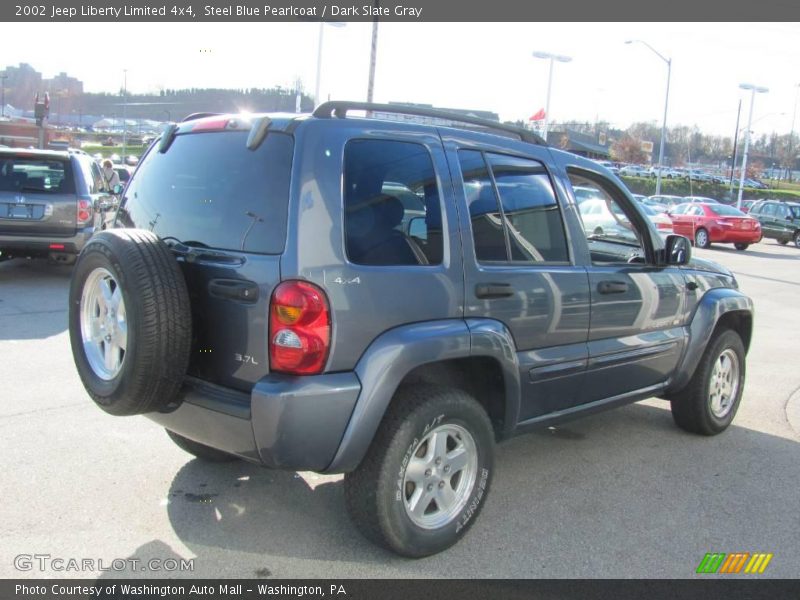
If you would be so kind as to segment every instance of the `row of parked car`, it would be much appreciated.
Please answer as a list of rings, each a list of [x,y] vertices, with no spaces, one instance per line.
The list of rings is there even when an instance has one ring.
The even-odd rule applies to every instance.
[[[682,179],[690,181],[726,184],[730,181],[728,177],[698,169],[685,169],[661,166],[661,176],[665,179]],[[628,164],[622,165],[608,161],[597,161],[602,165],[619,176],[626,177],[634,177],[657,178],[659,166],[649,166]],[[755,178],[745,178],[744,187],[759,189],[769,189],[768,185]]]
[[[697,247],[706,248],[713,243],[732,243],[739,250],[746,250],[750,244],[759,242],[763,238],[775,239],[780,244],[792,243],[800,249],[800,203],[771,200],[745,201],[741,210],[708,197],[660,195],[646,196],[633,194],[643,211],[663,235],[674,233],[688,237]],[[602,228],[595,213],[597,209],[591,204],[585,206],[582,201],[579,205],[581,213],[586,212],[585,223],[589,226]],[[582,192],[583,200],[592,195],[592,190],[588,189]],[[603,218],[613,223],[613,215],[605,214]]]

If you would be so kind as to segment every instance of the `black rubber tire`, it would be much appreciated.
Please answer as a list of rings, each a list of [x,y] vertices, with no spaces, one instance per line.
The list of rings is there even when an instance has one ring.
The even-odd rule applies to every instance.
[[[723,329],[711,340],[692,378],[684,389],[671,397],[671,409],[674,421],[681,428],[689,432],[709,436],[719,434],[730,425],[738,409],[743,393],[746,367],[744,346],[740,337],[734,330]],[[731,408],[724,418],[717,418],[711,411],[709,399],[709,379],[714,363],[723,351],[729,348],[735,351],[739,361],[740,369],[738,391]]]
[[[695,232],[694,236],[695,242],[696,247],[705,249],[709,248],[711,244],[709,235],[707,230],[703,228],[698,228]],[[696,239],[697,237],[697,233],[701,231],[705,233],[705,244],[702,245],[697,243]]]
[[[492,477],[494,454],[494,433],[486,412],[478,402],[466,393],[456,389],[425,385],[416,385],[400,389],[389,408],[361,465],[353,472],[345,474],[344,487],[346,506],[351,519],[366,538],[374,543],[406,557],[417,558],[431,555],[446,549],[463,537],[477,518],[488,493]],[[451,521],[437,529],[423,529],[412,522],[406,513],[403,499],[398,487],[404,472],[402,468],[427,428],[446,423],[457,424],[469,431],[475,441],[478,457],[478,467],[474,486],[464,507]]]
[[[222,451],[189,439],[169,430],[165,430],[172,441],[179,447],[186,452],[204,461],[211,462],[230,462],[238,460],[237,456]]]
[[[745,251],[749,246],[749,244],[745,243],[735,243],[734,246],[736,250],[741,251]]]
[[[188,366],[191,348],[191,312],[185,280],[175,259],[166,245],[152,232],[133,229],[114,229],[97,233],[84,248],[73,271],[69,295],[69,327],[73,358],[84,387],[98,406],[112,415],[123,416],[157,411],[174,404]],[[109,271],[121,288],[127,314],[128,335],[127,346],[120,372],[110,380],[101,379],[90,367],[83,347],[80,323],[80,303],[85,282],[91,271],[101,267]]]
[[[786,245],[789,241],[790,240],[782,239],[776,239],[777,243],[781,245]]]
[[[793,242],[795,246],[795,247],[800,248],[800,231],[796,232],[793,237]]]

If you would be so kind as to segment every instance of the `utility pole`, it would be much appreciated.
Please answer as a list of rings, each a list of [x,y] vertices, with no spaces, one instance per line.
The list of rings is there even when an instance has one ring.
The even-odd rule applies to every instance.
[[[373,21],[371,44],[371,48],[368,83],[367,98],[367,102],[369,103],[373,102],[374,90],[374,82],[376,66],[378,37],[378,27],[379,23],[377,15]],[[376,9],[380,7],[380,0],[375,0],[374,5]],[[378,10],[373,13],[378,14]]]
[[[729,187],[731,195],[733,194],[733,184],[735,169],[737,158],[738,143],[739,125],[742,101],[740,97],[738,105],[736,125],[734,138],[733,149]]]
[[[126,164],[126,155],[127,129],[126,116],[127,94],[127,69],[123,69],[124,76],[123,87],[123,103],[122,110],[123,114],[122,118],[123,128],[122,159],[122,164]]]
[[[5,117],[5,81],[8,77],[8,75],[4,73],[0,76],[0,80],[2,83],[2,115],[0,115],[0,116]]]

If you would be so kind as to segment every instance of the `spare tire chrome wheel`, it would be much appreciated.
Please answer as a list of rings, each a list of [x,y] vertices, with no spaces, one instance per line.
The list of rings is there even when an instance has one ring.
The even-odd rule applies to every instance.
[[[117,376],[121,370],[127,346],[127,322],[125,305],[120,285],[107,269],[99,267],[89,274],[84,285],[80,306],[80,324],[84,350],[90,367],[97,376],[107,381]]]
[[[191,348],[191,312],[186,284],[178,263],[167,246],[152,232],[132,229],[112,229],[95,234],[83,249],[73,270],[69,296],[69,330],[73,359],[85,389],[99,407],[113,415],[131,415],[176,408],[178,404],[178,394],[188,367]]]

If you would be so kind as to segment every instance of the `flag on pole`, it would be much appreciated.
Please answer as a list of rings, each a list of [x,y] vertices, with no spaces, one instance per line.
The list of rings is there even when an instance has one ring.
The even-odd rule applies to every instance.
[[[545,116],[545,112],[543,108],[541,108],[541,109],[532,115],[529,119],[531,121],[535,121],[544,120],[546,115]]]

